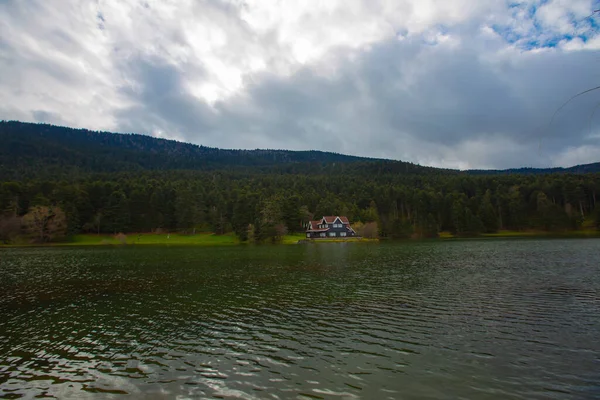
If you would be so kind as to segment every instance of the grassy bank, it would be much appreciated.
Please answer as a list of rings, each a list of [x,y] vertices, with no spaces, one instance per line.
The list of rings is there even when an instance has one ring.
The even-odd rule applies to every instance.
[[[233,234],[218,235],[209,233],[201,233],[193,235],[167,234],[139,234],[134,233],[119,237],[113,235],[99,234],[81,234],[72,236],[62,241],[43,244],[46,246],[74,246],[129,245],[183,245],[206,246],[236,245],[240,243],[239,239]],[[0,244],[1,247],[39,246],[39,244],[33,244],[23,239],[8,245]]]
[[[172,244],[175,245],[235,245],[241,243],[237,237],[231,233],[223,235],[218,235],[210,233],[200,233],[193,235],[167,234],[132,234],[126,235],[125,244],[132,245]],[[122,239],[120,240],[112,235],[81,234],[73,236],[70,241],[54,244],[57,245],[115,245],[124,244]],[[305,233],[294,233],[283,236],[281,244],[296,244],[300,241],[306,239]],[[374,239],[350,238],[348,239],[320,239],[314,241],[316,242],[353,242],[372,241]]]
[[[177,245],[210,246],[239,245],[240,241],[233,233],[218,235],[210,233],[199,233],[194,235],[172,234],[152,234],[148,233],[140,234],[133,233],[120,238],[114,235],[97,234],[85,234],[75,235],[64,241],[46,244],[50,246],[84,246],[107,245]],[[440,232],[439,239],[482,238],[567,238],[600,237],[600,231],[589,229],[573,231],[551,232],[534,230],[522,231],[513,231],[505,230],[494,233],[482,234],[478,236],[456,236],[449,232]],[[326,239],[309,240],[313,243],[358,242],[377,242],[379,239],[350,238],[346,239]],[[282,244],[296,244],[300,241],[306,241],[305,233],[295,233],[283,236]],[[27,246],[33,245],[25,241],[20,241],[10,245],[0,244],[0,247]]]
[[[125,239],[119,239],[113,235],[101,235],[87,234],[75,235],[69,241],[53,244],[56,245],[68,245],[72,246],[83,245],[117,245],[121,244],[136,245],[151,245],[162,244],[185,245],[235,245],[241,243],[237,237],[231,233],[223,235],[218,235],[210,233],[201,233],[193,235],[167,234],[134,234],[127,234]],[[285,235],[282,240],[281,244],[295,244],[306,238],[304,232]],[[315,242],[333,242],[356,241],[369,241],[366,239],[320,239]]]
[[[172,234],[130,233],[121,238],[114,235],[100,234],[81,234],[72,236],[65,240],[60,242],[48,243],[47,246],[85,246],[108,245],[178,245],[211,246],[236,245],[241,243],[235,234],[231,233],[222,235],[218,235],[211,233],[199,233],[194,235]],[[306,237],[303,233],[284,235],[282,242],[284,244],[295,244]],[[0,244],[0,247],[27,246],[33,245],[24,240],[22,240],[10,245],[4,245]]]
[[[484,233],[477,236],[466,236],[467,237],[492,238],[539,238],[550,237],[563,238],[594,237],[600,237],[600,231],[591,229],[581,229],[583,230],[561,231],[552,231],[530,230],[520,231],[504,230],[493,233]],[[440,238],[445,239],[464,238],[465,236],[456,236],[449,232],[441,232],[439,235]]]
[[[305,237],[306,237],[304,233],[295,233],[293,234],[289,234],[284,236],[282,242],[284,244],[295,244],[299,241],[305,239]]]
[[[537,231],[500,231],[496,233],[482,234],[483,237],[551,237],[600,237],[600,231],[594,230],[575,230],[571,231],[559,231],[555,232]]]
[[[162,244],[185,245],[234,245],[240,243],[238,238],[232,234],[219,235],[207,233],[203,233],[192,235],[170,234],[134,234],[127,234],[125,238],[120,240],[113,235],[75,235],[70,241],[58,244],[63,245],[115,245],[124,244],[133,245],[151,245]]]

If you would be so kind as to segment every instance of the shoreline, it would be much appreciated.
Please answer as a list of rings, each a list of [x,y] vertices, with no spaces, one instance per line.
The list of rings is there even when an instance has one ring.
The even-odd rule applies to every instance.
[[[218,235],[213,233],[200,233],[192,235],[174,234],[157,234],[149,233],[139,234],[135,233],[127,235],[125,239],[117,239],[114,235],[98,234],[85,234],[75,235],[66,241],[39,244],[33,243],[24,243],[0,244],[0,248],[29,247],[61,247],[84,246],[132,246],[167,245],[190,246],[226,246],[251,245],[251,243],[242,242],[233,234]],[[396,242],[405,242],[425,240],[470,240],[477,239],[481,240],[500,239],[535,239],[600,238],[600,231],[594,230],[579,230],[558,232],[544,231],[500,231],[496,233],[491,233],[469,236],[457,236],[447,232],[442,232],[436,238],[368,239],[364,238],[307,240],[303,233],[284,236],[281,242],[273,244],[278,245],[331,243],[357,243]]]

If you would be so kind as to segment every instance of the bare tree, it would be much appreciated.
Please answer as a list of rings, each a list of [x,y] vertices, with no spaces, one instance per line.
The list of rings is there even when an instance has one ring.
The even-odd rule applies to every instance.
[[[127,244],[127,234],[126,236],[123,232],[119,233],[114,237],[120,244],[125,245]]]
[[[288,229],[285,224],[281,223],[276,225],[275,226],[275,231],[276,235],[274,239],[274,241],[276,241],[278,242],[282,240],[284,236],[288,233]]]
[[[369,222],[365,224],[360,223],[354,224],[354,229],[358,235],[365,238],[374,239],[378,237],[378,226],[377,222]]]
[[[31,209],[23,218],[23,224],[27,232],[29,232],[34,239],[39,242],[46,242],[65,235],[67,226],[66,217],[63,211],[58,207],[36,206]]]

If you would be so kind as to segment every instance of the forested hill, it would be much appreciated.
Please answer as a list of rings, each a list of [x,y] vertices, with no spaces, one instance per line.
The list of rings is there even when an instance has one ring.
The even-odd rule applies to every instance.
[[[221,150],[139,135],[113,134],[18,122],[0,122],[0,242],[57,240],[67,234],[176,231],[183,232],[207,231],[219,233],[235,232],[241,239],[259,242],[281,238],[284,232],[301,232],[308,221],[324,215],[345,215],[358,226],[376,226],[378,236],[391,238],[434,237],[443,231],[463,236],[507,230],[536,230],[555,231],[600,228],[600,208],[597,204],[600,192],[600,173],[573,173],[582,170],[598,171],[598,164],[562,170],[467,171],[463,172],[425,167],[399,161],[370,159],[316,151],[246,150]]]
[[[272,173],[297,173],[308,174],[356,172],[362,174],[384,174],[388,173],[413,174],[455,174],[459,171],[421,166],[407,162],[352,156],[329,152],[317,151],[262,150],[234,150],[213,148],[137,134],[121,134],[15,121],[0,121],[0,180],[18,180],[34,178],[67,178],[71,179],[93,173],[132,172],[139,171],[193,170],[204,171],[225,169]],[[600,162],[566,168],[537,169],[527,168],[504,170],[472,170],[465,173],[476,175],[561,173],[579,173],[600,172]]]
[[[233,150],[213,148],[137,134],[119,134],[78,129],[42,124],[26,123],[14,121],[1,121],[0,126],[0,179],[17,179],[37,177],[71,177],[92,172],[113,172],[153,170],[207,170],[251,168],[257,171],[299,173],[312,173],[317,167],[321,173],[324,166],[344,168],[338,164],[370,164],[370,172],[377,172],[381,170],[413,173],[439,171],[434,168],[423,167],[409,163],[344,155],[330,152],[315,151],[263,150]]]
[[[600,162],[596,162],[598,163],[583,164],[565,168],[561,167],[547,168],[515,168],[503,170],[471,170],[465,171],[471,175],[490,175],[513,174],[529,175],[540,174],[570,173],[575,174],[597,173],[600,172]]]

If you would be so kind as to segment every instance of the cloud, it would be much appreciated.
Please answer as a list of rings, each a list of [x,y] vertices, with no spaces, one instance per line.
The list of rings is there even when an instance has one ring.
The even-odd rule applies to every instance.
[[[404,160],[445,167],[482,168],[566,165],[600,159],[600,128],[597,118],[590,118],[600,100],[600,91],[575,99],[550,122],[553,112],[573,94],[598,85],[598,16],[588,17],[598,5],[589,0],[505,1],[370,0],[285,2],[261,0],[143,1],[119,1],[85,2],[76,0],[24,2],[10,0],[0,3],[0,60],[4,77],[0,82],[0,118],[50,122],[79,127],[151,134],[217,147],[315,149]]]

